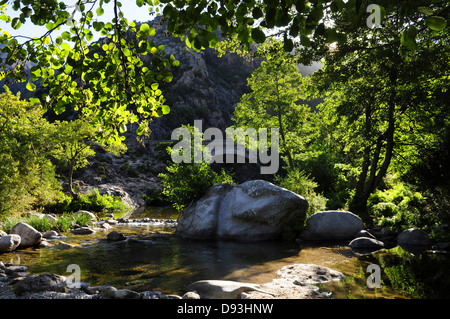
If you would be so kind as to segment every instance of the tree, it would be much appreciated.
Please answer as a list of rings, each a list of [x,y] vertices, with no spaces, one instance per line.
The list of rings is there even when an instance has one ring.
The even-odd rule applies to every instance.
[[[23,24],[27,22],[46,27],[48,31],[39,38],[31,38],[24,35],[12,35],[5,31],[0,36],[1,51],[3,55],[0,68],[0,80],[6,77],[14,81],[28,81],[26,88],[33,92],[36,88],[35,81],[39,81],[49,92],[41,98],[41,103],[59,114],[69,107],[81,112],[90,122],[99,141],[111,145],[120,145],[124,138],[118,134],[125,132],[129,123],[139,123],[137,134],[143,136],[148,136],[150,132],[148,125],[151,118],[169,113],[169,107],[164,104],[165,100],[159,87],[159,83],[172,81],[172,75],[168,69],[179,64],[173,56],[168,56],[164,50],[164,46],[157,46],[150,38],[155,35],[155,29],[144,23],[137,28],[135,23],[126,19],[120,9],[121,5],[117,0],[113,1],[114,19],[110,22],[102,22],[99,18],[104,12],[103,8],[110,1],[77,1],[73,7],[54,0],[33,1],[19,0],[13,2],[12,9],[19,12],[19,17],[11,18],[4,12],[6,1],[1,2],[0,18],[17,30]],[[93,30],[100,32],[104,39],[93,43]],[[142,59],[146,55],[150,55],[151,67],[144,67]],[[55,36],[57,29],[61,34]],[[79,20],[74,18],[80,14]]]
[[[53,136],[55,148],[53,149],[52,154],[55,159],[63,165],[60,165],[68,169],[68,178],[69,192],[74,198],[76,195],[73,189],[73,174],[75,169],[84,167],[89,164],[88,157],[95,155],[95,151],[91,147],[94,139],[94,135],[89,123],[82,119],[75,119],[77,120],[58,122],[53,123]]]
[[[0,214],[11,213],[31,208],[36,204],[44,204],[52,200],[60,188],[56,178],[54,167],[47,155],[52,146],[50,136],[51,126],[43,117],[44,111],[39,104],[34,105],[20,99],[20,94],[14,95],[6,88],[6,92],[0,95],[0,210]]]
[[[409,152],[408,158],[412,160],[411,147],[423,147],[427,141],[416,138],[422,127],[432,128],[426,122],[431,118],[447,117],[445,97],[449,58],[448,49],[448,39],[443,31],[427,28],[430,24],[428,19],[420,19],[420,15],[412,4],[407,5],[408,18],[412,20],[419,17],[414,26],[408,25],[399,12],[403,3],[398,1],[385,4],[386,14],[381,28],[354,27],[343,24],[339,16],[334,18],[340,29],[344,30],[348,41],[331,48],[326,35],[317,39],[317,45],[326,51],[324,68],[315,75],[323,87],[333,94],[328,99],[334,110],[348,124],[351,147],[357,148],[356,162],[360,169],[354,195],[349,206],[350,210],[360,215],[366,223],[372,223],[367,209],[367,201],[370,195],[378,187],[389,170],[393,161],[399,161],[402,153]],[[442,3],[438,3],[432,11],[443,12]],[[405,141],[414,141],[415,146],[405,144]],[[405,45],[399,48],[396,44],[400,42]]]
[[[139,122],[138,135],[149,135],[148,123],[154,117],[166,114],[170,111],[159,87],[160,82],[170,82],[172,78],[169,68],[179,64],[172,55],[168,57],[163,47],[150,40],[156,31],[144,22],[139,28],[121,12],[122,3],[117,0],[78,0],[71,6],[56,0],[13,0],[12,9],[19,15],[13,18],[5,11],[7,0],[1,0],[0,5],[0,19],[18,30],[25,22],[47,27],[47,31],[41,37],[35,38],[3,32],[0,36],[2,58],[0,70],[0,81],[5,77],[17,81],[27,81],[27,77],[32,75],[26,87],[33,92],[36,86],[32,81],[40,80],[50,93],[41,100],[60,113],[69,106],[86,114],[98,134],[98,139],[113,144],[122,143],[119,133],[124,131],[128,123]],[[243,49],[249,51],[252,43],[263,43],[268,35],[283,37],[283,49],[290,53],[296,47],[311,47],[316,51],[313,39],[324,36],[330,42],[346,43],[347,38],[345,28],[338,28],[338,24],[325,24],[323,19],[332,15],[339,16],[339,24],[347,26],[358,26],[365,22],[367,17],[367,3],[360,0],[329,0],[319,1],[291,0],[285,1],[251,0],[208,1],[204,0],[136,0],[137,5],[153,11],[162,11],[164,18],[168,19],[168,29],[173,35],[182,37],[188,46],[196,50],[216,46],[219,41],[218,29],[224,38],[236,37]],[[401,37],[392,40],[389,45],[404,46],[414,48],[417,34],[428,29],[445,30],[447,23],[444,17],[448,9],[443,1],[429,1],[413,2],[409,1],[397,13],[398,18],[411,27],[402,29]],[[105,23],[98,18],[104,14],[106,6],[114,12],[114,19]],[[105,41],[88,45],[94,36],[92,29],[107,37]],[[152,61],[152,68],[143,67],[142,58],[148,54]],[[69,29],[56,37],[55,32],[67,25]],[[415,10],[421,13],[420,18],[410,13]],[[29,75],[26,69],[32,63]],[[384,6],[379,8],[383,12],[387,12]],[[421,20],[426,20],[425,28]]]
[[[308,106],[301,103],[304,97],[304,80],[292,58],[284,54],[281,42],[272,42],[262,46],[258,50],[258,55],[265,58],[260,67],[253,72],[252,76],[248,80],[248,86],[251,88],[252,92],[243,95],[234,112],[233,119],[236,123],[235,126],[245,129],[250,128],[258,129],[263,128],[278,128],[281,138],[281,152],[285,154],[290,169],[294,169],[294,158],[293,149],[298,147],[301,124],[306,121],[308,110]]]

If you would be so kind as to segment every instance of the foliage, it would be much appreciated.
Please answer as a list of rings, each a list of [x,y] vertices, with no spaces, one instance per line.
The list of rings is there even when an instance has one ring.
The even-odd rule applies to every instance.
[[[183,162],[179,163],[174,163],[166,167],[167,173],[163,173],[159,174],[164,185],[163,195],[172,203],[173,207],[180,211],[186,208],[192,201],[197,199],[204,195],[207,190],[214,184],[229,183],[233,183],[232,177],[223,170],[219,173],[214,172],[208,163],[204,158],[199,164],[194,161],[195,143],[201,143],[202,139],[202,133],[195,127],[189,125],[181,127],[188,129],[191,135],[191,162],[187,163]],[[168,146],[167,150],[170,155],[173,152],[180,152],[181,156],[185,150],[181,149],[175,149],[176,145],[173,148]],[[194,134],[198,134],[199,139],[194,139]],[[203,146],[197,145],[199,147],[203,150]]]
[[[421,193],[414,190],[414,187],[398,180],[398,178],[388,175],[384,182],[385,187],[376,191],[370,196],[369,201],[370,211],[376,224],[398,231],[401,231],[413,227],[431,231],[437,221],[437,217],[435,213],[430,212],[426,199]]]
[[[45,204],[53,200],[56,193],[60,188],[56,178],[54,167],[47,156],[49,152],[54,146],[51,141],[51,126],[43,117],[44,110],[38,105],[33,105],[25,101],[20,100],[20,94],[14,95],[6,87],[6,92],[0,95],[0,210],[0,214],[19,212],[30,208],[37,203]]]
[[[48,219],[37,214],[30,214],[24,217],[19,217],[9,218],[5,220],[1,223],[1,227],[5,232],[9,233],[12,227],[13,227],[20,222],[28,224],[33,227],[37,230],[41,232],[45,232],[50,230],[54,230],[58,232],[65,232],[71,229],[74,224],[83,225],[88,225],[93,224],[89,216],[82,214],[65,214],[57,217],[55,221]]]
[[[327,199],[323,195],[315,193],[315,189],[317,188],[318,184],[308,177],[305,171],[301,171],[301,170],[297,168],[288,172],[287,176],[282,177],[278,175],[275,179],[275,183],[278,185],[304,197],[308,201],[309,205],[307,213],[307,217],[319,211],[323,211],[326,207]]]
[[[58,122],[53,123],[54,131],[54,145],[56,145],[52,153],[53,158],[60,164],[59,166],[68,169],[68,176],[69,190],[72,195],[74,195],[73,184],[73,176],[74,170],[87,166],[89,164],[88,157],[95,155],[95,151],[91,147],[91,141],[93,138],[93,133],[91,128],[87,122],[82,119],[75,119],[77,120]]]
[[[18,0],[12,5],[12,9],[20,13],[19,17],[12,18],[6,13],[0,13],[0,18],[14,29],[19,29],[21,25],[27,22],[46,27],[48,31],[39,38],[12,35],[5,31],[0,36],[1,51],[5,56],[1,65],[0,80],[6,77],[14,81],[24,81],[31,76],[25,88],[31,91],[36,90],[36,80],[49,91],[41,99],[33,98],[35,102],[40,102],[52,108],[59,114],[69,107],[79,111],[89,119],[99,141],[111,145],[120,145],[124,138],[119,135],[127,130],[127,124],[139,122],[138,135],[147,137],[150,133],[148,124],[152,117],[156,117],[169,113],[169,107],[164,104],[165,100],[159,87],[160,83],[172,81],[172,75],[168,69],[179,64],[173,55],[167,56],[163,45],[156,45],[151,39],[155,34],[155,29],[144,23],[139,26],[126,18],[120,10],[121,4],[117,1],[110,5],[114,11],[114,20],[106,23],[100,20],[109,1],[77,1],[75,8],[52,0],[35,2],[26,0],[22,1]],[[105,39],[89,44],[94,36],[93,31],[100,33]],[[143,61],[148,55],[151,60],[151,67],[143,67]],[[2,12],[6,1],[1,1]],[[28,74],[26,66],[32,64]],[[22,43],[17,39],[26,39]]]
[[[446,103],[445,93],[447,89],[445,83],[448,77],[445,70],[449,60],[448,39],[442,36],[442,31],[434,31],[428,28],[425,20],[419,19],[416,25],[419,31],[414,36],[414,53],[409,45],[399,48],[394,45],[403,34],[407,27],[406,20],[402,20],[398,9],[404,2],[391,1],[385,4],[386,14],[383,20],[382,28],[369,28],[365,26],[351,26],[343,24],[340,16],[330,16],[331,20],[337,22],[337,29],[345,32],[347,40],[332,47],[327,42],[326,36],[317,37],[318,51],[325,52],[324,67],[313,75],[318,87],[327,93],[326,100],[328,111],[334,113],[334,118],[339,118],[347,128],[347,132],[340,141],[346,143],[345,150],[354,154],[352,164],[359,168],[359,174],[349,206],[350,210],[360,215],[366,223],[371,224],[371,218],[367,209],[368,198],[380,185],[384,176],[391,171],[395,171],[395,164],[400,163],[402,158],[412,159],[416,149],[435,143],[437,131],[430,125],[436,119],[449,117],[445,111]],[[412,5],[408,4],[410,19],[418,16]],[[435,10],[445,10],[443,3],[438,3]]]
[[[94,190],[85,194],[81,193],[78,194],[77,199],[70,196],[61,195],[56,201],[44,207],[44,212],[58,214],[74,212],[81,210],[85,210],[105,214],[110,213],[122,215],[130,210],[130,207],[123,202],[120,197],[105,194],[101,195],[96,187]]]
[[[268,36],[278,36],[283,39],[283,50],[290,53],[295,46],[314,47],[313,38],[324,37],[328,43],[338,42],[340,44],[345,43],[347,39],[345,30],[338,28],[336,24],[328,24],[322,18],[332,16],[339,16],[339,25],[355,27],[365,24],[370,14],[367,10],[368,4],[380,3],[380,12],[384,17],[389,10],[385,1],[315,1],[278,1],[254,0],[242,1],[232,0],[227,2],[198,0],[190,1],[175,1],[163,0],[164,9],[162,14],[169,19],[169,31],[184,38],[188,46],[198,50],[208,47],[214,47],[218,41],[216,30],[220,29],[223,37],[228,38],[236,37],[244,50],[249,50],[252,43],[263,43]],[[402,42],[397,39],[392,44],[411,47],[411,43],[415,43],[418,27],[417,16],[425,23],[425,27],[434,30],[443,30],[447,25],[444,12],[441,8],[443,3],[439,1],[429,1],[419,2],[407,1],[400,12],[400,17],[405,24],[411,26],[402,31]]]
[[[5,54],[1,67],[0,80],[5,77],[17,81],[25,81],[27,77],[26,64],[32,62],[31,78],[26,87],[32,92],[37,87],[34,81],[40,80],[42,85],[49,88],[49,94],[43,100],[60,113],[68,106],[79,109],[91,119],[91,124],[97,131],[99,140],[116,145],[121,143],[122,139],[119,133],[125,131],[128,123],[139,122],[138,135],[150,135],[148,124],[151,118],[166,114],[170,111],[159,87],[160,82],[169,82],[173,79],[169,69],[180,64],[173,56],[167,57],[164,47],[150,40],[155,34],[155,29],[144,23],[138,26],[123,14],[121,1],[98,1],[78,0],[74,7],[55,0],[16,0],[6,9],[7,0],[0,3],[0,19],[17,31],[25,22],[47,27],[47,31],[41,37],[31,38],[26,35],[3,32],[0,36],[1,51]],[[173,35],[182,37],[188,46],[196,50],[216,46],[219,41],[218,29],[223,38],[236,38],[243,49],[249,51],[253,43],[263,43],[268,36],[278,36],[283,39],[283,48],[287,53],[300,46],[317,49],[316,40],[344,44],[348,40],[346,27],[355,28],[364,24],[369,16],[365,1],[270,1],[252,0],[244,1],[232,0],[227,2],[198,0],[191,1],[147,0],[136,0],[136,4],[160,15],[160,10],[168,23],[168,29]],[[388,45],[405,47],[412,50],[418,47],[416,39],[422,31],[442,32],[447,26],[444,1],[421,1],[417,3],[408,0],[397,13],[403,25],[398,36],[390,40]],[[380,5],[381,18],[387,19],[390,8],[384,1],[377,1]],[[93,30],[108,38],[104,41],[87,45],[94,37]],[[112,21],[101,21],[106,9],[115,13]],[[144,56],[151,56],[152,68],[143,67]],[[337,23],[327,23],[323,19],[332,16]],[[56,31],[64,31],[55,37]]]
[[[251,88],[252,92],[243,95],[234,112],[233,119],[237,123],[233,126],[244,129],[253,128],[257,130],[261,128],[278,128],[281,140],[280,147],[280,153],[285,154],[290,169],[294,169],[293,152],[293,148],[302,149],[302,140],[298,138],[302,133],[302,123],[306,121],[306,116],[308,111],[308,107],[301,103],[304,96],[303,92],[304,88],[303,80],[298,68],[292,59],[285,55],[281,49],[282,43],[280,42],[272,41],[258,48],[258,55],[265,58],[260,67],[253,72],[252,76],[248,80],[248,86]]]

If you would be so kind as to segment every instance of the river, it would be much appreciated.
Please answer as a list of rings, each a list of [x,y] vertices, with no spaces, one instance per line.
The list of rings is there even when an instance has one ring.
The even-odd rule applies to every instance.
[[[328,267],[342,272],[347,276],[344,281],[321,284],[320,288],[331,293],[331,297],[341,299],[380,298],[450,298],[450,256],[446,254],[438,254],[428,251],[421,254],[414,255],[406,251],[399,246],[363,256],[358,255],[344,243],[317,243],[300,245],[283,241],[275,241],[252,243],[239,243],[228,241],[194,241],[173,237],[174,228],[158,224],[132,225],[121,224],[113,227],[133,240],[110,242],[106,240],[106,234],[112,230],[100,231],[90,235],[74,235],[68,232],[64,241],[77,247],[69,249],[64,249],[58,246],[43,248],[28,248],[0,255],[0,260],[5,263],[9,262],[28,266],[31,273],[51,272],[62,275],[71,275],[67,271],[68,265],[77,264],[81,271],[81,280],[96,285],[106,284],[138,291],[154,290],[181,295],[186,292],[185,286],[197,280],[210,279],[232,280],[255,283],[266,283],[277,277],[276,271],[289,264],[311,263]],[[381,288],[369,288],[367,283],[370,273],[366,271],[369,265],[379,265],[381,284]],[[161,218],[161,212],[154,212],[143,216]]]

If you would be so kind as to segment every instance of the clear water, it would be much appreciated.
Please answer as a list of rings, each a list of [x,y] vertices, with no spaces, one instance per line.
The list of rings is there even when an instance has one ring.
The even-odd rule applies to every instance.
[[[313,246],[300,246],[294,243],[279,241],[252,243],[239,243],[227,241],[192,241],[173,237],[174,229],[161,226],[138,226],[120,225],[113,228],[137,240],[117,242],[107,242],[106,237],[108,231],[83,236],[68,234],[64,241],[77,246],[71,249],[63,249],[56,246],[39,249],[30,248],[0,255],[0,260],[28,266],[31,273],[51,272],[68,276],[67,267],[71,264],[77,264],[81,270],[81,280],[96,285],[106,284],[137,291],[156,290],[176,294],[183,294],[187,285],[197,280],[210,279],[221,279],[257,283],[268,283],[277,276],[276,271],[286,265],[297,263],[309,263],[326,266],[344,273],[347,277],[344,281],[322,284],[321,288],[332,293],[332,298],[450,298],[450,256],[428,252],[418,255],[413,255],[398,247],[388,250],[383,250],[367,256],[357,256],[347,245],[317,243]],[[368,289],[366,281],[369,274],[366,270],[369,264],[377,264],[381,267],[382,283],[381,288]],[[139,217],[167,217],[170,213],[158,211],[152,216],[141,212]]]

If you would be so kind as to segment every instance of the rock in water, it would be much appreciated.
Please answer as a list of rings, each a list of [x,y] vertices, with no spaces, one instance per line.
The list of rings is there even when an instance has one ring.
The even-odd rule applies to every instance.
[[[285,266],[276,273],[283,278],[288,279],[294,282],[309,284],[323,283],[331,281],[337,281],[345,279],[345,275],[340,272],[327,267],[322,266],[313,264],[295,264],[291,265]]]
[[[14,291],[18,296],[28,293],[38,292],[45,291],[61,291],[64,287],[65,282],[67,278],[65,277],[50,273],[44,273],[37,275],[32,275],[27,277],[23,280],[14,285]]]
[[[373,238],[364,237],[360,237],[352,240],[349,244],[350,247],[354,249],[380,249],[384,247],[384,243],[378,240]]]
[[[31,226],[25,223],[18,223],[11,229],[10,234],[16,234],[20,236],[21,237],[20,246],[24,247],[28,247],[36,245],[40,243],[42,239],[42,234],[34,228]]]
[[[301,233],[301,238],[305,240],[336,240],[353,239],[355,235],[364,228],[364,224],[360,218],[351,212],[341,211],[324,211],[322,212],[318,212],[310,216],[307,220],[305,230]]]
[[[0,252],[8,252],[12,251],[17,248],[20,244],[21,240],[20,236],[16,234],[10,234],[12,235],[7,235],[0,237]]]
[[[258,289],[258,285],[249,283],[242,283],[233,281],[219,280],[200,280],[202,281],[197,281],[187,286],[188,291],[195,292],[199,295],[201,299],[234,299],[238,298],[240,294],[246,291],[256,291],[267,294],[271,294],[272,293]]]
[[[302,197],[290,191],[263,180],[252,180],[236,186],[225,184],[213,185],[204,196],[184,211],[178,222],[176,233],[177,237],[202,239],[207,238],[233,239],[244,241],[253,241],[275,239],[281,237],[285,226],[304,219],[309,203]]]

